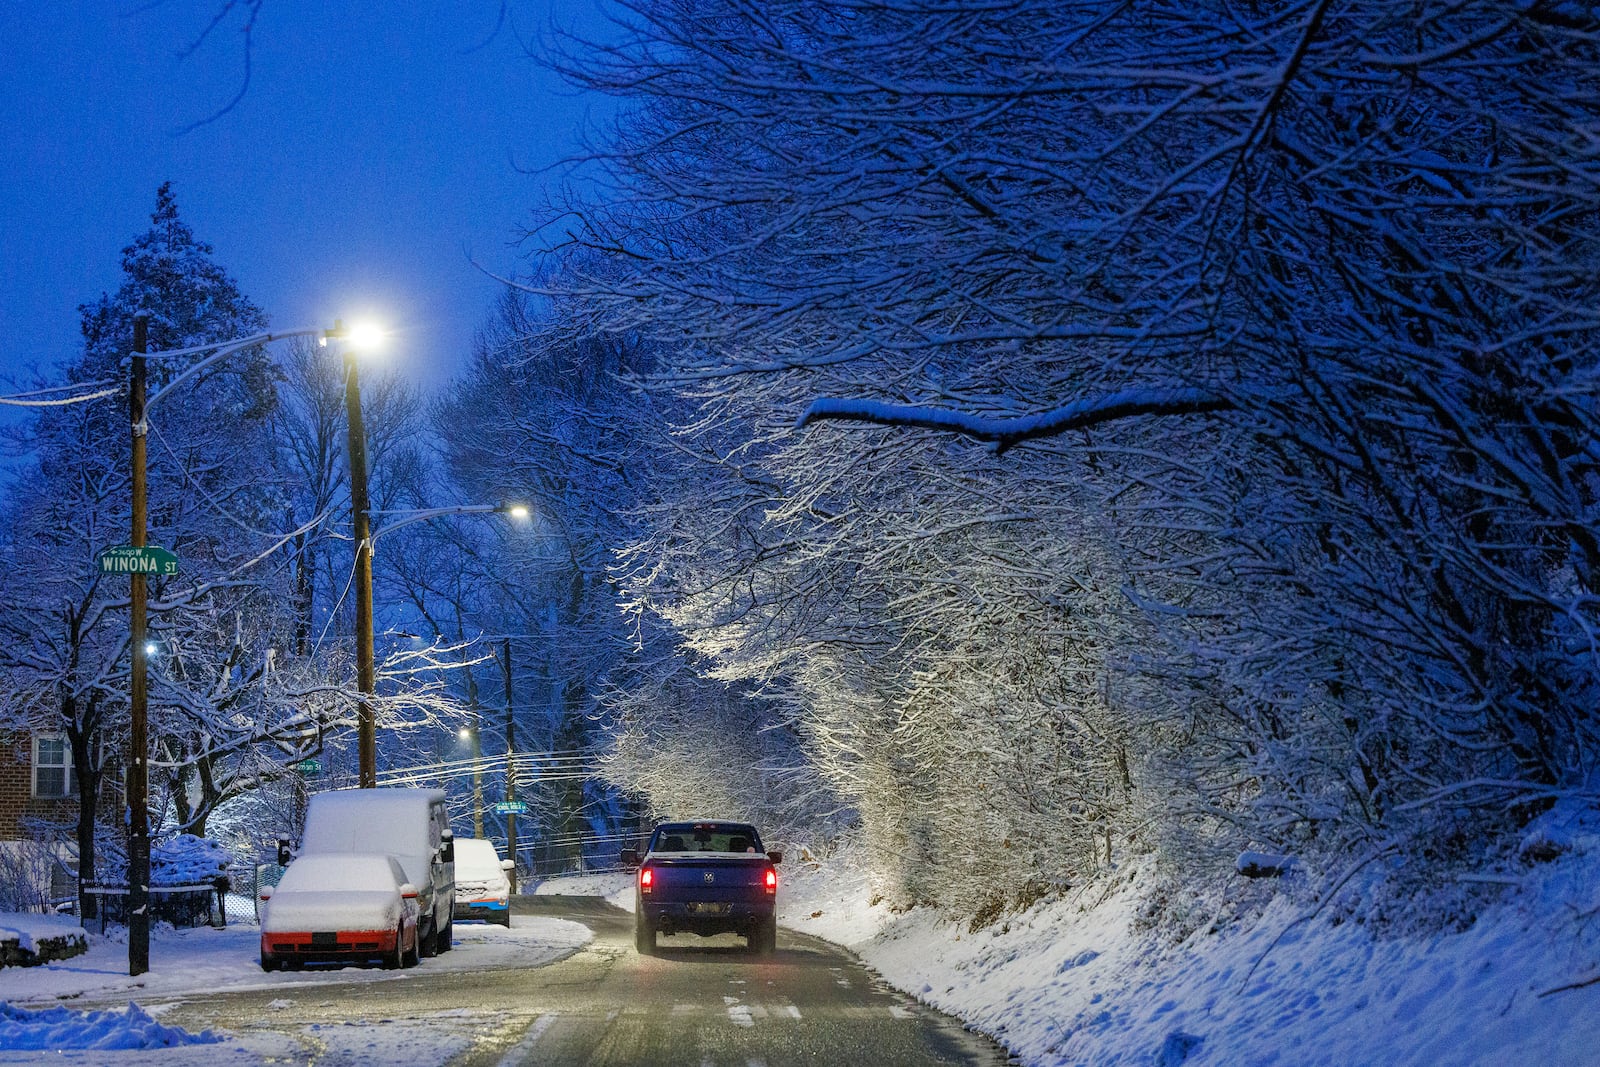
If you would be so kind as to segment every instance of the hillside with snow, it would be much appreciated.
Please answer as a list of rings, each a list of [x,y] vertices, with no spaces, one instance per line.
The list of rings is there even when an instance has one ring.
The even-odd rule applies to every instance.
[[[1439,930],[1428,899],[1416,900],[1410,932],[1348,919],[1335,896],[1319,910],[1306,885],[1283,884],[1260,911],[1216,929],[1207,924],[1184,938],[1147,924],[1148,871],[1139,867],[975,930],[920,908],[897,914],[881,903],[872,905],[865,878],[844,857],[824,865],[786,865],[784,923],[850,947],[892,984],[998,1038],[1025,1064],[1054,1067],[1282,1065],[1288,1067],[1379,1065],[1427,1067],[1502,1067],[1513,1064],[1578,1067],[1600,1063],[1600,840],[1580,833],[1558,859],[1506,875],[1465,930]],[[1227,915],[1228,900],[1190,900],[1196,913]]]

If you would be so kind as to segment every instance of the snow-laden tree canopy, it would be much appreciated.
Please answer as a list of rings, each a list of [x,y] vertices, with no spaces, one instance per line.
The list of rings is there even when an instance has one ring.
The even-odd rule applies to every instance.
[[[1313,0],[1284,4],[997,2],[617,3],[621,42],[565,50],[571,76],[623,100],[621,119],[597,141],[590,191],[552,211],[535,288],[556,297],[561,327],[649,343],[669,434],[653,462],[659,496],[620,580],[726,680],[767,686],[911,892],[921,856],[963,857],[974,877],[936,891],[965,901],[1088,876],[1122,840],[1161,844],[1191,872],[1246,844],[1348,855],[1466,859],[1556,795],[1592,790],[1596,737],[1596,372],[1600,346],[1600,25],[1591,6],[1556,0]]]

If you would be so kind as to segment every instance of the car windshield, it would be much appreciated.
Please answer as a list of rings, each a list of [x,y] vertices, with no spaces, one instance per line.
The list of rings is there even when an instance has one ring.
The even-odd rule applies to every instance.
[[[760,851],[760,841],[752,827],[728,824],[686,824],[662,827],[657,830],[652,847],[654,852],[697,852],[756,853]]]

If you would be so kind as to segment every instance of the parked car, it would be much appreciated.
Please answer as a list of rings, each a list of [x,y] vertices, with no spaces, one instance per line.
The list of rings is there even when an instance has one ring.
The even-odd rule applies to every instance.
[[[277,886],[264,886],[258,891],[262,901],[260,959],[262,969],[269,972],[285,966],[297,968],[308,962],[351,962],[377,960],[387,969],[413,965],[419,960],[419,888],[407,881],[404,869],[392,855],[353,853],[301,856],[287,868]]]
[[[453,837],[446,812],[444,791],[434,789],[409,788],[341,789],[311,796],[299,852],[300,856],[378,852],[393,855],[401,864],[408,881],[419,889],[420,925],[420,954],[426,958],[449,950],[452,945],[452,920],[454,893],[454,858]]]
[[[455,894],[453,917],[459,919],[478,919],[510,927],[510,884],[506,874],[513,869],[513,861],[501,859],[493,843],[486,839],[466,838],[455,841]]]
[[[647,955],[655,952],[657,934],[693,933],[704,937],[730,931],[745,936],[749,950],[763,956],[775,952],[776,927],[775,908],[778,880],[775,865],[781,862],[782,852],[765,852],[754,826],[717,820],[659,824],[653,832],[642,864],[636,849],[623,850],[621,857],[624,865],[640,865],[636,881],[635,935],[637,952]]]

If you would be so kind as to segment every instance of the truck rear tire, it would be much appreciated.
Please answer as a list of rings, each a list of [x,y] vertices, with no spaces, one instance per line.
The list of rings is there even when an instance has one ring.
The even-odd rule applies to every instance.
[[[641,915],[636,917],[635,928],[635,944],[637,952],[641,955],[654,955],[656,950],[656,929]]]
[[[748,949],[759,956],[770,956],[775,953],[776,943],[776,918],[769,918],[755,927],[747,937]]]

